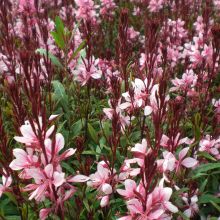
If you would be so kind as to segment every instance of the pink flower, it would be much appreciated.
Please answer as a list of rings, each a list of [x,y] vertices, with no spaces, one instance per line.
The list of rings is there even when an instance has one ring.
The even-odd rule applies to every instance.
[[[169,150],[170,151],[174,150],[180,145],[185,144],[183,143],[190,145],[188,144],[192,144],[194,140],[192,139],[191,141],[188,137],[182,138],[180,138],[180,133],[179,133],[174,137],[170,137],[170,138],[164,134],[162,135],[160,145]]]
[[[138,37],[140,33],[136,31],[135,31],[133,27],[129,27],[131,28],[128,28],[127,32],[128,38],[131,42],[132,41],[138,38]]]
[[[120,219],[134,219],[130,217],[135,217],[138,219],[147,219],[151,220],[164,219],[163,217],[167,211],[171,213],[176,213],[178,210],[176,206],[175,206],[169,201],[171,197],[172,193],[172,189],[167,187],[163,188],[163,178],[158,187],[155,188],[152,193],[149,194],[147,198],[146,204],[144,204],[137,198],[133,198],[127,201],[127,207],[130,215],[126,216]],[[144,195],[140,193],[140,195],[144,196]],[[142,206],[144,205],[145,207]]]
[[[161,9],[163,8],[164,0],[150,0],[148,8],[149,8],[150,12],[157,12]]]
[[[112,188],[110,184],[108,183],[109,179],[111,173],[110,170],[102,166],[101,162],[99,162],[97,168],[97,172],[95,174],[91,174],[90,176],[90,180],[87,183],[87,185],[94,188],[98,188],[98,190],[104,192],[106,194],[111,194],[112,190]]]
[[[13,155],[14,155],[16,159],[13,160],[9,165],[12,170],[17,170],[28,169],[35,166],[39,166],[38,159],[39,158],[35,155],[33,155],[33,150],[29,148],[28,150],[27,148],[27,152],[22,149],[17,148],[13,150]]]
[[[166,170],[173,171],[175,168],[177,173],[179,171],[181,166],[183,166],[187,168],[191,168],[196,166],[198,163],[199,162],[195,159],[191,157],[189,157],[185,158],[187,153],[189,149],[189,147],[185,147],[187,148],[183,148],[179,153],[178,157],[179,157],[177,161],[176,157],[173,154],[173,153],[165,151],[163,154],[164,159],[157,160],[158,168],[160,169],[164,172],[168,171]]]
[[[51,208],[43,208],[45,209],[41,209],[39,214],[40,220],[46,220],[48,216],[52,210]]]
[[[38,138],[35,133],[29,121],[25,121],[25,124],[20,127],[20,131],[22,135],[23,136],[15,136],[14,139],[18,142],[22,143],[29,147],[38,148],[36,149],[41,149],[41,147]],[[43,132],[42,136],[46,138],[50,137],[50,136],[54,130],[54,125],[47,130],[45,134]],[[39,130],[39,129],[36,123],[34,123],[35,129],[37,133]],[[40,116],[39,119],[40,126],[42,129],[42,119]]]
[[[199,208],[197,203],[198,201],[198,196],[196,195],[197,194],[193,195],[190,199],[188,193],[184,193],[182,197],[183,200],[187,206],[187,210],[186,208],[184,212],[183,211],[184,215],[185,215],[189,218],[192,218],[197,212],[198,214]]]
[[[137,176],[140,172],[140,168],[131,168],[131,164],[133,164],[137,163],[137,159],[135,158],[136,159],[125,160],[124,163],[120,169],[119,180],[121,180],[121,181],[126,179],[130,176],[132,177]]]
[[[4,192],[6,192],[12,183],[12,177],[11,176],[3,175],[2,178],[2,184],[0,184],[0,198]]]
[[[179,170],[181,165],[187,168],[191,168],[196,166],[198,163],[199,162],[195,159],[191,157],[186,157],[187,154],[189,150],[189,147],[185,147],[187,148],[183,148],[179,153],[179,160],[177,161],[176,168],[177,173],[178,171]]]
[[[35,12],[36,10],[34,2],[34,0],[20,0],[19,3],[19,10],[22,14],[22,12],[27,12],[31,14]]]
[[[88,20],[90,21],[94,19],[96,15],[95,8],[95,6],[93,0],[75,0],[76,5],[78,6],[78,10],[76,12],[76,18],[79,19],[83,19],[87,21]]]
[[[216,109],[215,110],[217,114],[220,114],[220,99],[218,100],[213,99],[212,102],[213,105]]]
[[[79,64],[73,72],[73,73],[76,77],[76,80],[79,81],[82,86],[84,86],[91,78],[94,79],[100,79],[102,75],[102,71],[98,68],[99,59],[97,59],[91,62],[86,59],[85,58],[84,62]]]
[[[220,138],[218,139],[210,139],[212,138],[208,135],[206,135],[206,137],[201,140],[199,144],[200,148],[199,146],[199,151],[204,152],[210,153],[211,154],[217,158],[218,160],[220,157],[219,147],[220,145]]]
[[[52,164],[48,164],[43,170],[35,168],[31,169],[28,170],[28,175],[32,177],[35,180],[35,184],[30,184],[25,187],[25,191],[33,191],[30,195],[29,200],[30,198],[30,200],[34,198],[36,201],[40,201],[45,198],[44,197],[46,193],[46,191],[52,189],[52,185],[56,186],[54,187],[58,187],[60,186],[66,181],[65,178],[65,173],[61,172],[55,171]]]
[[[162,172],[171,171],[173,171],[175,169],[177,160],[176,159],[174,155],[170,152],[164,151],[163,154],[164,159],[157,160],[157,162],[158,168],[162,170]]]
[[[134,144],[136,145],[132,148],[131,149],[131,153],[132,151],[135,157],[143,159],[146,155],[146,154],[150,152],[149,150],[151,149],[147,149],[147,143],[146,139],[143,139],[141,145],[140,143]]]
[[[173,80],[171,80],[174,86],[170,90],[171,92],[180,90],[185,91],[189,90],[187,89],[192,89],[196,85],[198,76],[194,74],[193,70],[187,70],[186,73],[183,74],[181,79],[177,78],[176,78]]]
[[[135,195],[134,191],[135,191],[137,186],[136,185],[135,181],[130,179],[126,179],[128,180],[125,180],[124,184],[125,186],[125,190],[119,189],[117,189],[117,192],[121,195],[125,197],[126,199],[130,199],[135,197]]]
[[[46,152],[49,163],[53,157],[54,162],[59,162],[71,156],[75,153],[76,149],[70,148],[65,151],[60,155],[59,156],[59,152],[64,148],[64,138],[62,134],[58,133],[57,133],[55,137],[55,141],[54,146],[51,145],[53,145],[51,140],[50,139],[46,139],[45,142]],[[45,162],[44,156],[42,153],[42,158]]]
[[[110,101],[109,104],[111,108],[103,108],[103,112],[104,112],[108,119],[112,120],[113,118],[113,114],[116,113],[118,115],[121,127],[122,132],[124,132],[125,128],[125,127],[129,125],[131,120],[134,118],[132,117],[130,118],[129,116],[125,116],[121,113],[123,113],[122,106],[124,104],[120,104],[121,100],[120,101],[119,99],[118,104],[115,109],[112,108],[111,103]]]
[[[98,190],[98,199],[100,199],[101,200],[100,205],[101,207],[105,207],[109,202],[109,196],[112,194],[113,190],[111,184],[110,186],[110,182],[111,178],[110,179],[111,172],[106,166],[105,162],[103,161],[104,162],[99,162],[97,167],[97,171],[95,174],[91,174],[90,176],[90,180],[87,183],[88,186],[95,188]],[[117,178],[116,176],[115,179]]]
[[[109,16],[113,15],[114,11],[116,7],[116,5],[113,0],[101,0],[101,6],[100,13],[101,15],[105,15]]]
[[[122,94],[126,102],[122,103],[120,106],[121,109],[128,109],[128,107],[130,111],[137,108],[144,108],[145,114],[146,115],[150,115],[152,111],[152,109],[149,105],[145,106],[146,104],[147,97],[149,96],[148,93],[148,87],[151,86],[152,86],[150,82],[148,85],[148,81],[147,78],[143,81],[140,79],[136,78],[134,82],[132,82],[134,93],[133,97],[130,96],[129,92],[126,92]]]

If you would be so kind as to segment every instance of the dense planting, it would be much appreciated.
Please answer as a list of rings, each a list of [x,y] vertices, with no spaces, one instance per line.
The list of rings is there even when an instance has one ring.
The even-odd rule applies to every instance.
[[[0,220],[25,219],[97,220],[101,219],[138,220],[200,219],[219,220],[220,216],[220,48],[220,0],[215,0],[0,0],[0,96],[1,100],[0,121],[0,171],[2,183],[0,187]]]

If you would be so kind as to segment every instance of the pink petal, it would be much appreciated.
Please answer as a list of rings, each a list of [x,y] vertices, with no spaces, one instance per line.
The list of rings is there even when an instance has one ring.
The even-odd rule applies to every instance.
[[[164,147],[167,147],[169,139],[166,135],[163,134],[160,142],[160,145]]]
[[[97,71],[96,73],[91,74],[91,77],[94,79],[100,79],[102,75],[101,71]]]
[[[196,159],[189,157],[187,158],[185,158],[181,163],[182,165],[188,168],[190,168],[195,166],[199,163],[198,162]]]
[[[186,155],[189,149],[189,147],[185,147],[187,148],[183,148],[179,153],[179,160],[181,161]]]
[[[36,137],[30,125],[22,125],[20,128],[21,134],[26,137],[29,138],[35,138]]]
[[[164,203],[164,205],[170,212],[174,213],[178,212],[178,208],[171,203],[171,202],[168,201]]]
[[[146,106],[144,109],[144,115],[147,116],[151,114],[153,110],[151,106]]]
[[[16,159],[12,161],[9,166],[11,169],[16,171],[19,170],[23,169],[23,166],[20,166],[20,164],[18,164]]]
[[[39,215],[40,219],[42,220],[46,220],[46,219],[51,211],[53,209],[47,208],[43,209],[41,209]]]
[[[127,202],[127,206],[130,212],[140,214],[144,213],[143,212],[143,207],[141,203],[138,199],[132,199]]]
[[[117,194],[120,194],[122,196],[127,197],[127,193],[126,190],[120,189],[115,190],[119,193]]]
[[[56,115],[52,115],[49,117],[49,121],[51,121],[55,119],[60,115],[58,114]]]
[[[48,178],[52,178],[53,174],[53,165],[52,164],[48,164],[44,169],[45,172]]]
[[[62,134],[61,133],[57,133],[56,136],[56,151],[57,153],[64,148],[64,138]]]
[[[76,151],[76,149],[70,148],[64,152],[63,153],[61,156],[62,161],[63,160],[73,155]]]
[[[17,148],[13,150],[13,155],[20,161],[25,162],[27,159],[27,155],[26,151],[25,151],[22,149]]]
[[[53,180],[54,178],[53,184],[57,187],[61,186],[65,181],[65,173],[62,173],[55,171],[53,175]]]
[[[28,144],[30,142],[30,138],[25,137],[15,136],[14,139],[18,142],[25,144]]]
[[[29,169],[25,169],[26,173],[26,175],[30,176],[30,177],[34,178],[34,179],[36,183],[40,183],[42,181],[40,180],[45,180],[45,176],[43,172],[38,168],[33,168]]]
[[[168,201],[170,198],[172,194],[172,189],[168,187],[166,187],[162,189],[163,191],[163,199],[166,201]]]
[[[125,180],[125,184],[124,182],[125,186],[125,190],[126,189],[130,191],[134,191],[132,190],[136,189],[136,182],[134,180],[129,179]]]
[[[47,130],[46,135],[47,138],[50,137],[50,136],[53,132],[55,128],[55,126],[53,125]]]
[[[104,179],[107,179],[109,174],[109,170],[105,168],[99,163],[97,167],[98,174]]]
[[[102,186],[102,191],[106,194],[108,195],[112,193],[112,188],[110,184],[104,183]]]
[[[150,218],[148,219],[158,219],[165,211],[162,209],[158,209],[160,210],[157,210],[152,213],[150,213],[148,217]]]
[[[68,180],[68,182],[85,182],[89,180],[90,178],[84,175],[77,175],[73,177]]]
[[[132,217],[130,216],[125,216],[123,217],[117,219],[119,220],[132,220]]]
[[[106,196],[102,197],[100,204],[101,207],[104,207],[108,205],[109,203],[109,196]]]

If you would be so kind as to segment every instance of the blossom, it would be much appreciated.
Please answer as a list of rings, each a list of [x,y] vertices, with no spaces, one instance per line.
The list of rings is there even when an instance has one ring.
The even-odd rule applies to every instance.
[[[2,184],[0,184],[0,198],[4,192],[8,190],[8,189],[12,183],[12,178],[9,174],[9,176],[7,175],[3,175],[2,178]]]
[[[152,220],[163,219],[163,217],[167,211],[171,213],[175,213],[179,211],[178,210],[176,206],[175,206],[169,201],[171,197],[172,193],[172,189],[168,187],[163,187],[163,180],[161,180],[160,184],[153,191],[153,192],[148,195],[147,199],[144,209],[143,204],[138,198],[133,198],[128,200],[126,204],[129,212],[129,215],[119,219],[133,219],[133,217],[138,217],[138,219],[147,219]]]
[[[185,147],[187,148],[183,148],[179,153],[178,156],[178,160],[176,166],[176,171],[178,171],[181,165],[187,168],[191,168],[196,166],[198,163],[199,162],[195,159],[191,157],[186,157],[187,154],[189,150],[189,147]]]
[[[76,5],[78,6],[78,10],[76,12],[76,18],[79,19],[89,20],[93,20],[96,15],[94,1],[92,0],[75,0]]]
[[[218,149],[220,145],[220,138],[216,139],[211,139],[211,136],[210,135],[206,135],[205,138],[202,139],[199,143],[199,151],[204,152],[206,152],[213,155],[214,156],[218,159],[220,158],[220,156],[219,149]]]
[[[125,116],[121,113],[123,113],[123,109],[122,105],[125,106],[122,104],[120,104],[121,100],[119,100],[117,105],[114,110],[114,107],[113,109],[110,101],[109,104],[111,108],[103,108],[103,112],[104,112],[108,119],[112,120],[113,119],[113,115],[116,114],[117,114],[118,117],[120,122],[122,132],[124,132],[126,125],[127,127],[130,123],[130,122],[134,117]]]
[[[112,15],[116,7],[116,5],[113,0],[101,0],[101,5],[100,14],[103,15]]]
[[[190,140],[188,137],[182,138],[180,138],[180,133],[176,133],[178,134],[174,137],[169,138],[169,137],[164,134],[163,134],[161,138],[160,145],[169,150],[170,151],[172,151],[172,149],[176,149],[179,145],[186,144],[190,145],[189,144],[193,143],[194,140]]]
[[[22,12],[27,12],[31,14],[35,12],[36,10],[34,2],[34,0],[20,0],[19,3],[19,11]]]
[[[101,190],[103,189],[108,192],[112,191],[111,190],[111,186],[108,184],[107,183],[109,179],[110,174],[110,170],[106,168],[99,162],[97,166],[97,172],[95,174],[91,174],[90,176],[90,180],[87,183],[88,186],[101,189]]]
[[[148,8],[149,8],[150,12],[157,12],[161,9],[163,8],[164,0],[157,0],[159,1],[155,0],[150,0]]]
[[[83,87],[91,78],[94,79],[100,79],[102,75],[102,73],[100,69],[98,67],[99,59],[94,60],[90,65],[89,61],[86,59],[85,58],[84,62],[79,64],[73,72],[74,76],[75,75],[77,82],[78,80]]]
[[[135,156],[136,157],[140,158],[144,158],[145,157],[147,153],[149,153],[148,149],[147,148],[147,143],[146,139],[143,139],[141,145],[140,143],[134,144],[136,145],[132,148],[131,149],[131,153],[132,151]]]
[[[45,141],[45,145],[47,157],[47,158],[50,162],[51,160],[52,159],[57,162],[61,161],[71,156],[75,153],[76,149],[70,148],[68,149],[60,155],[59,156],[59,152],[64,148],[64,138],[62,134],[58,133],[57,133],[55,137],[55,140],[54,147],[51,139],[46,139]],[[44,157],[43,153],[42,155],[42,159],[45,160]]]
[[[187,70],[186,73],[183,74],[181,79],[177,78],[177,77],[173,80],[171,80],[174,86],[170,90],[171,92],[180,90],[183,91],[188,91],[186,90],[191,89],[196,85],[197,81],[197,77],[198,79],[197,75],[194,74],[193,70]]]
[[[188,154],[189,148],[190,147],[188,147],[181,149],[178,155],[178,160],[173,153],[166,151],[163,152],[163,155],[164,159],[161,159],[157,160],[158,167],[160,170],[161,168],[163,172],[176,170],[177,173],[180,169],[182,165],[183,166],[187,168],[191,168],[196,166],[198,163],[199,162],[195,159],[191,157],[186,157],[187,152]]]
[[[98,190],[98,197],[101,201],[100,206],[101,204],[101,207],[108,205],[110,193],[111,195],[113,191],[112,185],[111,187],[110,183],[111,177],[110,179],[111,171],[107,168],[105,166],[106,164],[102,162],[99,162],[97,166],[97,171],[89,176],[90,180],[87,183],[88,186],[95,188]]]
[[[29,121],[25,121],[25,124],[20,127],[20,131],[22,135],[23,136],[15,136],[14,139],[18,142],[22,143],[29,147],[40,149],[41,147],[37,136],[37,132],[39,132],[39,129],[43,129],[42,128],[42,117],[39,117],[39,124],[40,128],[38,126],[37,123],[34,122],[34,129],[35,129],[34,131],[31,124]],[[48,138],[53,133],[55,126],[54,128],[54,125],[50,127],[46,132],[42,134],[42,137]]]
[[[27,151],[26,151],[22,149],[16,148],[17,149],[13,149],[13,155],[14,155],[16,159],[13,160],[9,165],[12,170],[17,170],[28,169],[32,167],[39,166],[38,159],[39,158],[35,155],[33,155],[33,150],[29,148]]]
[[[127,199],[129,199],[135,197],[135,195],[134,190],[135,192],[137,185],[136,187],[136,183],[135,181],[130,179],[126,179],[124,183],[125,187],[125,190],[119,189],[117,189],[117,192],[121,195],[125,197]]]
[[[183,213],[189,218],[192,218],[199,210],[198,203],[197,205],[198,200],[198,197],[195,193],[193,196],[189,197],[188,193],[183,193],[182,197],[181,197],[182,199],[185,203],[187,207],[184,211]]]
[[[44,197],[46,194],[46,192],[48,189],[52,189],[52,185],[56,186],[54,187],[58,187],[60,186],[66,181],[65,178],[65,173],[54,170],[53,165],[48,163],[42,171],[40,168],[33,168],[28,170],[28,175],[35,179],[35,184],[30,184],[25,187],[25,190],[28,191],[33,191],[30,195],[29,200],[30,198],[30,200],[34,198],[36,201],[40,201],[45,198]]]

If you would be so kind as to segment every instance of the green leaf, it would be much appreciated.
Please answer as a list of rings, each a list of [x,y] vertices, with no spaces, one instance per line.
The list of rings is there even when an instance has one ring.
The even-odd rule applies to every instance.
[[[98,144],[99,142],[98,143],[98,138],[97,133],[90,123],[88,123],[88,128],[89,134],[94,142]]]
[[[214,202],[212,200],[211,203],[218,211],[220,214],[220,206]]]
[[[73,53],[70,58],[69,57],[68,63],[70,63],[70,61],[76,57],[80,51],[84,48],[86,44],[86,40],[85,40],[83,41],[82,41],[80,45],[78,47]]]
[[[220,198],[215,197],[214,195],[208,194],[204,194],[199,197],[199,202],[200,204],[207,203],[211,203],[211,201],[216,203],[220,203]]]
[[[47,54],[50,60],[51,60],[52,64],[62,69],[63,67],[58,58],[52,54],[48,51],[42,48],[39,48],[34,52],[38,53],[43,56],[47,57]]]
[[[208,153],[206,152],[199,152],[198,155],[199,157],[203,157],[210,160],[214,161],[218,161]]]
[[[52,32],[51,33],[51,34],[53,37],[57,45],[62,49],[66,48],[65,47],[65,43],[64,36],[65,36],[64,25],[61,19],[59,18],[61,17],[56,16],[55,21],[56,31]]]
[[[61,82],[57,81],[59,80],[55,80],[51,82],[53,83],[52,84],[54,89],[54,99],[60,102],[65,111],[68,112],[69,108],[68,107],[68,96],[66,94],[65,89]]]
[[[81,131],[84,126],[85,122],[85,119],[79,119],[78,121],[74,123],[71,127],[71,135],[73,138],[79,135]]]
[[[83,203],[85,206],[88,212],[90,212],[90,208],[87,200],[85,199],[84,198]]]
[[[193,172],[194,173],[199,174],[197,173],[207,172],[207,171],[215,169],[220,168],[220,163],[210,163],[206,164],[203,164],[196,168]]]
[[[62,167],[66,169],[70,174],[74,174],[75,172],[75,171],[72,166],[71,166],[67,163],[66,162],[62,162]]]
[[[59,34],[64,34],[64,25],[62,21],[59,16],[56,16],[55,21],[56,29]]]
[[[7,216],[6,219],[9,220],[21,220],[21,217],[19,216]]]
[[[64,49],[65,45],[65,42],[62,36],[61,36],[56,32],[51,32],[51,34],[53,37],[57,45],[62,49]]]
[[[181,216],[183,219],[184,220],[189,220],[189,219],[185,214],[184,216],[184,212],[183,214],[180,210],[178,213],[180,217]]]
[[[88,151],[83,151],[82,154],[85,155],[95,155],[95,157],[98,153],[94,151],[90,150],[86,150]]]
[[[206,186],[208,182],[208,178],[206,178],[204,182],[203,181],[200,187],[199,192],[203,192],[204,191]]]

